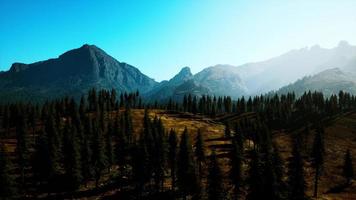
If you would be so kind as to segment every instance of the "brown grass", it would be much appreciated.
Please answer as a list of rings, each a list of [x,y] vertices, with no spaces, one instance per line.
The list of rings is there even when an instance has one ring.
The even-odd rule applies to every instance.
[[[325,163],[325,170],[320,180],[319,199],[351,200],[356,198],[356,184],[354,181],[353,185],[338,193],[327,193],[330,189],[343,183],[342,171],[342,167],[344,156],[346,149],[350,149],[353,154],[354,167],[356,170],[356,114],[354,113],[335,120],[333,124],[326,128],[325,141],[326,152]],[[207,151],[206,155],[209,155],[213,147],[219,156],[228,153],[228,144],[232,143],[224,138],[224,125],[211,119],[199,116],[195,116],[185,113],[171,113],[160,110],[150,110],[149,115],[152,119],[156,116],[161,119],[167,131],[174,129],[177,133],[179,138],[186,126],[191,136],[193,145],[194,141],[198,129],[201,129]],[[278,146],[283,159],[287,160],[290,156],[291,148],[291,135],[281,131],[274,134],[274,139]],[[142,130],[142,124],[144,113],[144,109],[132,109],[131,113],[133,121],[134,133],[137,136]],[[305,170],[305,175],[308,187],[308,195],[311,196],[313,189],[313,182],[314,172],[311,167],[306,155]],[[12,153],[15,151],[16,139],[2,139],[0,142],[5,144],[7,151]],[[220,156],[220,162],[225,174],[228,170],[228,160],[225,156]],[[308,148],[306,153],[310,152],[311,145],[313,138],[313,132],[309,137],[307,143]],[[113,190],[96,197],[88,197],[88,199],[93,199],[102,197],[113,193]],[[117,114],[115,111],[113,114]]]

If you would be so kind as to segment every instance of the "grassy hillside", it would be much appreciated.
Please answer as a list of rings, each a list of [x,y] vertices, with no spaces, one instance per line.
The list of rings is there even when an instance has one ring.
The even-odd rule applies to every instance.
[[[343,184],[344,180],[342,176],[342,167],[345,153],[348,148],[353,152],[354,167],[355,166],[356,156],[356,113],[349,113],[345,115],[337,118],[331,122],[329,126],[325,130],[325,142],[326,152],[324,172],[321,178],[320,185],[320,194],[319,199],[333,199],[337,200],[352,199],[356,199],[356,183],[354,182],[351,187],[343,188],[338,187]],[[224,138],[224,125],[209,118],[187,114],[169,113],[158,110],[153,110],[149,113],[152,118],[155,116],[161,117],[166,128],[169,129],[175,129],[178,133],[182,133],[185,125],[194,139],[198,128],[201,128],[207,149],[207,156],[213,147],[222,158],[229,148],[230,141]],[[291,133],[275,131],[274,139],[278,146],[285,161],[287,162],[290,156],[291,150]],[[305,152],[305,168],[308,192],[308,195],[312,196],[314,172],[308,159],[311,150],[314,133],[313,131],[308,137],[307,144],[307,148]],[[135,122],[143,119],[143,110],[132,110]],[[227,167],[227,159],[221,159],[223,166]],[[136,127],[136,130],[139,131],[140,127]]]
[[[331,122],[330,126],[326,127],[325,134],[325,145],[326,149],[325,166],[325,170],[321,178],[319,193],[319,199],[334,199],[338,200],[349,199],[356,199],[356,185],[355,180],[351,187],[344,188],[338,187],[344,183],[344,179],[341,175],[344,156],[346,149],[350,149],[353,153],[354,166],[355,166],[356,156],[355,148],[356,146],[356,113],[350,113],[337,118]],[[224,119],[234,119],[234,116],[220,116],[215,119],[184,113],[175,113],[162,110],[150,110],[148,115],[152,118],[157,117],[161,119],[167,131],[171,129],[177,130],[178,138],[186,126],[189,131],[193,143],[198,129],[201,129],[205,141],[206,151],[206,155],[209,155],[212,149],[216,149],[225,177],[229,168],[227,156],[231,143],[229,139],[224,137],[224,132],[225,126],[220,122]],[[94,190],[94,183],[89,183],[87,187],[82,187],[77,195],[80,198],[90,199],[105,198],[113,198],[118,197],[120,192],[115,189],[110,189],[109,185],[102,185],[100,190]],[[277,143],[283,159],[287,162],[290,156],[291,150],[291,133],[275,130],[273,136],[274,141]],[[305,177],[307,181],[308,195],[311,196],[313,188],[313,184],[314,172],[309,161],[308,157],[312,144],[314,132],[311,132],[306,142],[307,148],[304,153],[305,161]],[[131,109],[134,132],[137,137],[142,129],[142,124],[144,113],[144,109]],[[7,150],[11,153],[15,152],[16,139],[4,139],[0,141],[6,144]],[[115,175],[110,173],[105,175],[103,180],[107,180]],[[169,187],[169,180],[166,180],[166,187]],[[244,164],[247,168],[248,158]],[[246,145],[247,152],[250,145]],[[114,111],[113,115],[118,114]],[[245,168],[245,175],[247,169]]]

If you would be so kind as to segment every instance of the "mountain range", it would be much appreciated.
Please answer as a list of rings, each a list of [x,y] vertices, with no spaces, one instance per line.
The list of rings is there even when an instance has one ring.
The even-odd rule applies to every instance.
[[[171,97],[178,99],[189,93],[200,96],[204,94],[217,95],[228,95],[236,98],[241,96],[256,95],[273,91],[280,93],[292,91],[300,94],[307,90],[314,90],[321,91],[329,95],[344,90],[356,94],[356,47],[349,44],[342,40],[336,48],[327,49],[316,46],[294,50],[262,62],[248,63],[240,66],[224,65],[217,65],[206,68],[193,75],[189,67],[182,68],[180,72],[169,80],[158,82],[142,73],[135,67],[126,63],[118,61],[94,45],[84,45],[79,48],[68,51],[56,58],[30,64],[14,63],[8,71],[0,73],[0,101],[5,102],[22,100],[41,101],[51,98],[67,95],[78,97],[92,87],[109,89],[114,88],[120,91],[134,91],[139,90],[147,100],[166,100]]]

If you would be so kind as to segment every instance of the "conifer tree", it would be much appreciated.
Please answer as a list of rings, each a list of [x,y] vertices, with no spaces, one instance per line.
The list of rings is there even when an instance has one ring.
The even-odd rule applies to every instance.
[[[244,143],[245,139],[244,136],[243,131],[240,124],[238,123],[236,123],[235,126],[235,133],[234,138],[237,143],[238,146],[241,150],[240,149],[241,153],[244,149]]]
[[[4,109],[3,114],[2,121],[3,119],[2,126],[5,131],[5,134],[6,136],[9,135],[10,123],[10,112],[9,107],[7,104]]]
[[[35,150],[32,167],[33,167],[34,176],[35,180],[39,181],[39,182],[41,186],[43,182],[49,181],[49,178],[52,177],[52,162],[49,150],[49,142],[47,133],[41,130],[38,134],[39,134],[38,138],[35,145]]]
[[[105,151],[107,159],[108,170],[109,172],[111,167],[114,163],[114,154],[112,138],[113,132],[113,125],[110,121],[107,128],[107,131],[105,135],[105,143],[106,151]]]
[[[264,159],[263,166],[262,174],[264,182],[263,180],[264,187],[263,185],[264,191],[263,189],[263,194],[266,199],[273,199],[277,200],[281,199],[281,195],[279,189],[277,181],[276,174],[274,166],[273,158],[270,151],[269,151],[264,154],[263,159]]]
[[[138,143],[133,145],[132,154],[132,170],[133,180],[135,181],[136,189],[140,198],[141,195],[144,189],[144,186],[146,182],[150,179],[151,171],[152,170],[148,169],[149,161],[148,154],[145,142],[143,136],[144,135],[141,135]]]
[[[187,128],[185,128],[180,141],[178,157],[177,162],[177,179],[178,187],[184,199],[189,195],[196,195],[199,191],[198,183],[195,171],[195,167],[192,152],[192,146],[188,135],[188,131]]]
[[[318,127],[314,140],[313,145],[312,153],[311,155],[312,159],[312,163],[315,170],[314,187],[314,191],[313,196],[316,197],[318,196],[318,186],[321,173],[322,173],[324,161],[324,155],[325,151],[323,137],[324,131],[323,127]]]
[[[60,173],[60,169],[61,151],[60,152],[61,146],[60,137],[52,114],[50,114],[45,124],[45,134],[47,135],[48,139],[48,148],[50,159],[50,166],[51,164],[50,174],[49,178],[52,179],[53,178]]]
[[[222,177],[221,170],[218,163],[216,155],[215,150],[213,150],[210,156],[210,160],[208,168],[208,175],[207,180],[208,184],[207,188],[208,198],[210,200],[218,200],[223,199],[224,195],[223,193],[222,180],[223,182]]]
[[[124,112],[124,126],[123,126],[126,139],[129,145],[133,143],[133,130],[132,123],[131,112],[129,108],[126,108]]]
[[[23,112],[23,114],[20,114],[17,124],[16,129],[16,137],[17,141],[16,150],[18,161],[18,163],[20,170],[21,183],[24,187],[26,175],[25,173],[29,163],[28,164],[29,154],[29,145],[27,127],[26,123],[26,119]]]
[[[1,143],[0,146],[0,199],[15,199],[16,191],[16,184],[13,176],[11,170],[12,170],[12,166],[11,161],[10,161],[3,145]]]
[[[93,154],[92,155],[92,159],[94,171],[96,187],[98,187],[99,181],[101,177],[103,171],[107,165],[107,159],[105,155],[105,143],[102,130],[98,127],[98,123],[94,120],[93,127],[93,137],[92,150]]]
[[[168,141],[169,145],[168,160],[169,165],[171,174],[171,187],[174,193],[175,190],[176,176],[176,164],[177,146],[177,137],[175,131],[172,129],[171,128],[169,135]]]
[[[117,130],[117,139],[115,144],[114,145],[115,162],[119,165],[119,168],[120,172],[123,172],[124,167],[126,163],[126,157],[128,153],[128,149],[129,150],[127,141],[123,131],[122,132],[122,127],[119,128],[118,126],[118,122],[115,123],[115,130]]]
[[[80,147],[78,139],[77,132],[75,126],[71,126],[68,122],[65,126],[65,128],[63,138],[63,145],[64,163],[64,167],[66,176],[68,181],[68,185],[69,189],[74,191],[79,188],[80,185],[82,181],[82,174],[81,167]]]
[[[205,151],[204,141],[202,136],[201,131],[199,128],[198,130],[195,142],[195,156],[197,161],[198,167],[198,173],[201,178],[202,176],[202,165],[205,161],[205,155],[204,151]]]
[[[292,156],[288,165],[288,181],[287,179],[288,187],[288,199],[293,200],[305,200],[306,198],[306,193],[305,195],[306,187],[306,183],[304,177],[304,171],[303,162],[299,141],[295,140],[297,141],[294,141],[292,152]]]
[[[228,122],[225,123],[225,127],[224,134],[226,138],[227,138],[231,137],[231,133],[230,126]]]
[[[271,157],[274,171],[276,180],[276,189],[278,193],[278,198],[280,199],[284,199],[286,196],[286,185],[284,181],[284,163],[280,155],[278,148],[276,144],[273,144],[273,151]]]
[[[188,107],[188,100],[186,95],[184,95],[183,102],[183,111],[186,112]]]
[[[352,179],[353,179],[354,175],[354,171],[353,167],[351,151],[348,149],[346,152],[344,160],[343,173],[344,178],[345,177],[347,185],[348,184],[350,184]]]
[[[234,189],[234,198],[237,199],[238,199],[239,195],[242,185],[243,180],[242,171],[243,153],[243,149],[239,146],[237,141],[233,139],[232,144],[232,148],[230,162],[231,169],[230,170],[229,175],[232,185],[233,183]]]
[[[158,119],[154,124],[157,134],[155,138],[155,142],[153,154],[153,169],[155,182],[157,191],[164,187],[163,186],[165,169],[167,162],[167,143],[165,134],[165,130],[161,119]]]
[[[260,154],[256,149],[254,150],[253,150],[249,168],[247,181],[249,186],[248,189],[248,193],[246,197],[247,200],[257,200],[264,199],[264,180],[262,174],[263,167],[261,161]]]
[[[85,135],[82,142],[81,151],[81,168],[83,180],[85,183],[92,178],[94,173],[93,171],[92,160],[92,156],[93,152],[92,152],[90,139],[88,135]]]
[[[79,108],[79,114],[81,121],[84,121],[85,119],[85,114],[87,110],[86,107],[86,102],[84,96],[82,96],[80,101]]]
[[[32,133],[33,137],[35,136],[36,126],[36,121],[37,117],[35,107],[31,107],[30,109],[31,109],[29,113],[28,122],[30,125],[32,129]]]

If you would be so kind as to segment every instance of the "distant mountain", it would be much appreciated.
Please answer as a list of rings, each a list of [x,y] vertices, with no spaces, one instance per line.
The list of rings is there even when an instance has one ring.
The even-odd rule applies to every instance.
[[[84,45],[77,49],[71,50],[61,55],[57,58],[30,64],[14,63],[9,71],[0,74],[0,96],[3,101],[26,100],[43,100],[49,98],[65,95],[69,95],[78,96],[84,93],[92,87],[109,89],[114,88],[123,91],[133,91],[137,90],[144,91],[151,90],[157,83],[152,79],[143,74],[136,68],[128,64],[120,62],[107,54],[99,48],[93,45]]]
[[[352,61],[356,59],[356,47],[349,45],[346,41],[341,41],[337,47],[330,49],[321,48],[321,47],[317,45],[310,48],[305,48],[291,51],[282,55],[262,62],[250,63],[237,67],[237,72],[245,83],[249,94],[253,95],[263,93],[280,88],[288,84],[292,83],[305,76],[316,74],[327,69],[336,68],[343,68],[348,65]]]
[[[236,98],[242,96],[246,94],[247,90],[243,82],[240,78],[235,67],[228,65],[217,65],[215,66],[206,68],[197,74],[193,75],[188,67],[184,67],[177,75],[168,81],[163,81],[159,84],[151,91],[146,94],[150,99],[159,100],[166,100],[170,97],[177,99],[181,98],[186,94],[193,94],[198,96],[205,95],[228,95]]]
[[[200,72],[194,75],[194,80],[198,83],[204,87],[208,88],[212,94],[217,95],[223,96],[224,95],[228,95],[235,98],[240,97],[247,94],[247,89],[243,81],[240,77],[238,69],[236,67],[229,65],[218,65],[206,68]]]
[[[306,91],[318,91],[322,92],[327,96],[334,94],[338,94],[340,90],[351,93],[356,94],[356,77],[352,74],[344,72],[340,68],[329,69],[312,76],[308,76],[301,79],[290,85],[283,87],[276,92],[281,93],[295,92],[298,96],[302,94]]]
[[[342,69],[342,72],[348,74],[356,73],[355,67],[356,61],[356,46],[353,46],[342,40],[337,47],[330,49],[322,48],[318,45],[308,48],[304,48],[297,50],[293,50],[274,58],[269,59],[265,61],[253,63],[248,63],[240,66],[224,65],[218,65],[206,68],[194,75],[189,77],[193,80],[195,85],[201,87],[210,94],[219,95],[228,95],[236,98],[241,96],[256,95],[278,90],[280,88],[293,83],[298,80],[306,76],[312,76],[329,69],[338,68]],[[172,95],[173,91],[177,84],[172,87],[166,87],[160,91],[156,91],[156,95],[152,97],[162,97],[166,94]],[[331,70],[329,76],[335,71]],[[307,84],[305,90],[310,86]],[[168,90],[172,91],[171,93],[167,93]],[[339,89],[342,85],[340,82]],[[303,88],[298,89],[303,91]]]
[[[151,100],[166,100],[170,98],[171,97],[175,96],[175,91],[176,92],[180,93],[180,91],[176,91],[177,87],[186,82],[192,80],[193,76],[189,67],[183,67],[180,72],[168,81],[163,81],[156,85],[153,89],[149,91],[144,94],[145,97]],[[176,96],[180,96],[178,95],[177,95]]]
[[[187,81],[186,81],[181,84],[174,89],[173,93],[172,98],[176,100],[182,100],[184,96],[185,95],[190,94],[194,96],[200,96],[209,94],[211,95],[215,94],[207,88],[197,83],[192,79]]]

